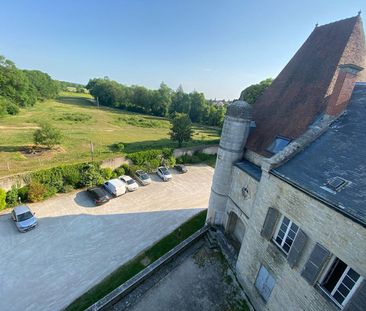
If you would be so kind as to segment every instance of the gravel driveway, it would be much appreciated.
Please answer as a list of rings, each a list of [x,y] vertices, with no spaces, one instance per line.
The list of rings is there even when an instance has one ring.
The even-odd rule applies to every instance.
[[[39,220],[39,226],[34,230],[23,234],[16,231],[9,214],[0,216],[0,310],[59,310],[63,308],[122,264],[172,231],[182,223],[203,209],[207,208],[213,172],[213,168],[206,166],[190,166],[188,173],[181,175],[173,174],[173,180],[166,183],[162,182],[154,175],[152,184],[112,200],[103,206],[95,207],[84,191],[57,196],[46,201],[30,205]]]

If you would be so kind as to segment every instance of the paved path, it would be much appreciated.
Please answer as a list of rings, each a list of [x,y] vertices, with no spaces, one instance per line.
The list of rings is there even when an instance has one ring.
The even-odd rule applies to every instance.
[[[191,166],[187,174],[180,175],[174,174],[173,180],[167,183],[160,182],[154,175],[152,184],[115,199],[100,207],[94,207],[84,191],[57,196],[44,202],[30,205],[39,220],[39,227],[32,231],[22,234],[17,232],[9,214],[0,216],[0,310],[53,310],[59,310],[63,308],[122,264],[172,231],[189,218],[207,206],[213,173],[213,168],[206,166]]]

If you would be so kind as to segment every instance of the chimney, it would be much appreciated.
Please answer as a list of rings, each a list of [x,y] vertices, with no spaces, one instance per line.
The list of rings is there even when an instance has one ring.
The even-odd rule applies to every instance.
[[[343,64],[338,66],[339,70],[337,79],[332,93],[329,99],[326,110],[326,114],[333,116],[336,116],[343,112],[347,105],[351,97],[358,73],[364,69],[354,64]]]

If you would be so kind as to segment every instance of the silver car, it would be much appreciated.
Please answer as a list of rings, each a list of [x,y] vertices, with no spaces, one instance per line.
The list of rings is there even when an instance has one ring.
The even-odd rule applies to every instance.
[[[28,206],[24,205],[21,205],[14,208],[11,214],[11,216],[16,225],[18,230],[21,232],[26,232],[36,227],[38,223],[36,218],[33,213]]]

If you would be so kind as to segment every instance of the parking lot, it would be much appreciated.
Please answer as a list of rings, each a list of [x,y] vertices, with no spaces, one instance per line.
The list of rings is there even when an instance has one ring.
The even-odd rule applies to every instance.
[[[213,171],[210,166],[188,166],[188,173],[180,175],[173,171],[173,180],[165,183],[152,174],[152,184],[112,200],[104,205],[95,207],[85,191],[74,192],[70,194],[58,195],[46,201],[30,205],[39,220],[39,227],[26,233],[19,233],[11,219],[10,214],[0,215],[0,310],[59,310],[63,308],[122,264],[172,231],[182,223],[203,209],[207,208]]]

